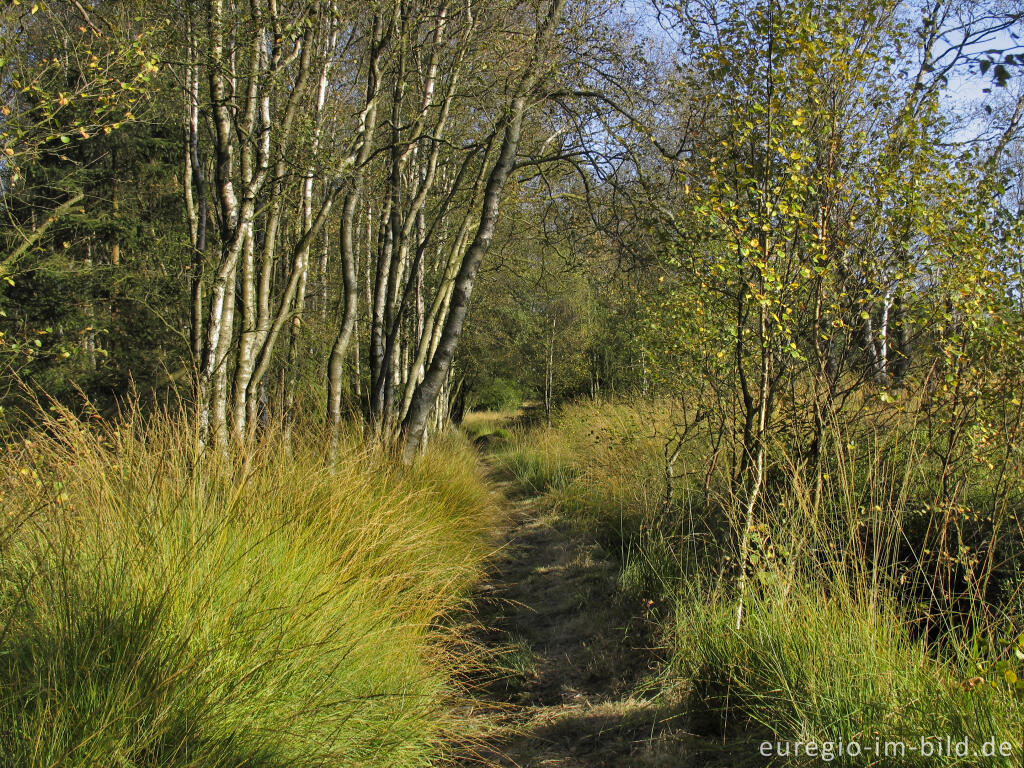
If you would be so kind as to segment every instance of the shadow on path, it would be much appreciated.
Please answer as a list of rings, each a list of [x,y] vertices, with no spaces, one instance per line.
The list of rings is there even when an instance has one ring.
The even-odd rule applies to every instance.
[[[708,743],[685,732],[677,707],[659,705],[653,697],[636,693],[656,671],[659,659],[652,647],[651,625],[644,617],[644,604],[627,605],[616,588],[617,566],[596,546],[545,521],[536,499],[511,500],[512,508],[489,579],[479,587],[476,598],[479,625],[487,628],[479,639],[493,653],[498,675],[480,683],[481,715],[496,724],[472,758],[463,758],[459,765],[538,766],[566,768],[581,766],[649,766],[716,765],[718,760],[708,758]]]

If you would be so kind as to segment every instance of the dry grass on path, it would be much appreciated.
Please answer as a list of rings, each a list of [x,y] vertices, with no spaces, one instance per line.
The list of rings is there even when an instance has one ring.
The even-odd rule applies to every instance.
[[[494,660],[488,678],[477,681],[479,701],[476,717],[490,722],[486,738],[459,762],[464,766],[542,766],[546,768],[700,766],[751,764],[756,750],[748,746],[742,756],[688,732],[680,704],[657,695],[656,677],[663,658],[643,601],[627,600],[617,586],[619,566],[609,555],[551,515],[538,498],[517,497],[512,483],[501,483],[509,497],[506,524],[500,534],[500,549],[492,564],[489,577],[476,592],[480,641]]]

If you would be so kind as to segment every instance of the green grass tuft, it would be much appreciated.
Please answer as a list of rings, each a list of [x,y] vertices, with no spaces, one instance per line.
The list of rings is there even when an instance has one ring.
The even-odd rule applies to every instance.
[[[1017,703],[986,686],[967,683],[974,676],[969,659],[935,660],[923,643],[910,640],[895,608],[848,597],[836,590],[803,586],[790,591],[769,587],[746,601],[743,625],[736,630],[736,601],[720,590],[689,589],[679,596],[673,625],[675,645],[670,673],[689,686],[691,706],[703,728],[723,734],[730,723],[739,726],[752,721],[780,739],[873,745],[876,740],[906,744],[908,752],[899,765],[953,764],[955,760],[924,759],[911,748],[927,737],[965,739],[976,749],[992,738],[1013,744],[1017,754],[1023,717]],[[870,754],[853,764],[874,764]]]
[[[383,455],[346,448],[333,467],[317,449],[289,448],[273,435],[229,459],[196,451],[180,421],[159,420],[94,431],[68,421],[51,421],[44,432],[10,446],[2,461],[5,529],[0,557],[0,766],[266,767],[428,765],[457,726],[451,705],[460,694],[452,679],[458,663],[438,622],[461,603],[485,556],[494,505],[466,446],[443,440],[412,470],[397,469]]]

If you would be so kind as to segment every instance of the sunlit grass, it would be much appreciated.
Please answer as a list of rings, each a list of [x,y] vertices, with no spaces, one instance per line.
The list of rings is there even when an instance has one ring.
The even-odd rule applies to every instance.
[[[674,403],[585,403],[564,406],[551,429],[537,429],[509,445],[499,456],[524,487],[543,495],[562,523],[590,535],[621,556],[620,588],[658,599],[666,608],[663,630],[670,656],[662,675],[663,688],[686,693],[695,722],[712,720],[715,730],[753,724],[778,738],[874,742],[875,737],[917,743],[921,737],[968,738],[975,746],[990,738],[1012,743],[1019,756],[1024,715],[1012,681],[1021,665],[1004,641],[998,641],[975,616],[949,616],[915,604],[927,595],[934,573],[921,549],[922,499],[934,498],[934,468],[923,454],[913,411],[876,429],[862,419],[856,432],[837,424],[817,475],[784,444],[772,445],[770,483],[755,518],[742,625],[737,629],[737,532],[742,519],[728,460],[715,458],[714,447],[698,433],[675,458],[672,493],[667,492],[666,460],[680,415]],[[847,762],[877,765],[868,754]],[[984,499],[984,485],[971,488],[972,497]],[[997,616],[1005,627],[1018,619]]]
[[[383,454],[347,447],[331,466],[319,439],[296,439],[288,450],[274,434],[229,458],[196,451],[191,432],[179,419],[159,419],[95,431],[69,420],[52,420],[32,438],[10,444],[3,458],[4,545],[0,554],[0,764],[7,766],[318,766],[427,765],[456,728],[451,705],[459,694],[452,682],[455,663],[438,620],[460,605],[485,556],[494,505],[467,449],[458,441],[441,441],[411,470],[398,469]]]
[[[534,493],[545,493],[566,487],[572,481],[575,471],[564,435],[552,430],[536,429],[500,448],[494,455],[497,466],[515,482],[524,491]]]
[[[508,426],[522,414],[522,410],[513,410],[511,411],[473,411],[466,414],[463,419],[461,427],[466,436],[472,441],[492,435],[496,435],[502,439],[507,439],[512,436]]]
[[[596,536],[611,550],[620,550],[658,513],[663,501],[663,488],[660,449],[652,436],[653,424],[631,407],[613,403],[578,403],[565,406],[558,412],[554,428],[536,428],[497,453],[497,461],[525,490],[545,494],[566,520]]]
[[[823,744],[858,744],[865,753],[838,763],[864,765],[1013,764],[982,760],[973,753],[989,741],[1011,744],[1014,756],[1020,753],[1024,715],[1015,699],[979,682],[975,658],[956,656],[939,661],[923,642],[910,639],[896,606],[849,594],[848,585],[802,583],[786,591],[778,582],[756,591],[746,600],[743,626],[736,628],[736,600],[724,591],[692,583],[678,595],[672,630],[675,646],[668,675],[689,691],[692,708],[705,727],[723,734],[729,726],[743,726],[752,721],[777,738]],[[918,749],[922,739],[946,740],[971,744],[969,759],[922,757]],[[906,745],[907,753],[887,764],[868,750],[879,741]],[[807,757],[804,764],[819,764]]]

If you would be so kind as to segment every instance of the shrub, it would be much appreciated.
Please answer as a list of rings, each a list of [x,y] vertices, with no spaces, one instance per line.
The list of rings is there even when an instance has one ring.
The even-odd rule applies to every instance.
[[[513,410],[519,407],[524,399],[524,393],[521,387],[514,381],[500,377],[487,380],[473,390],[471,397],[474,410],[501,411]]]

